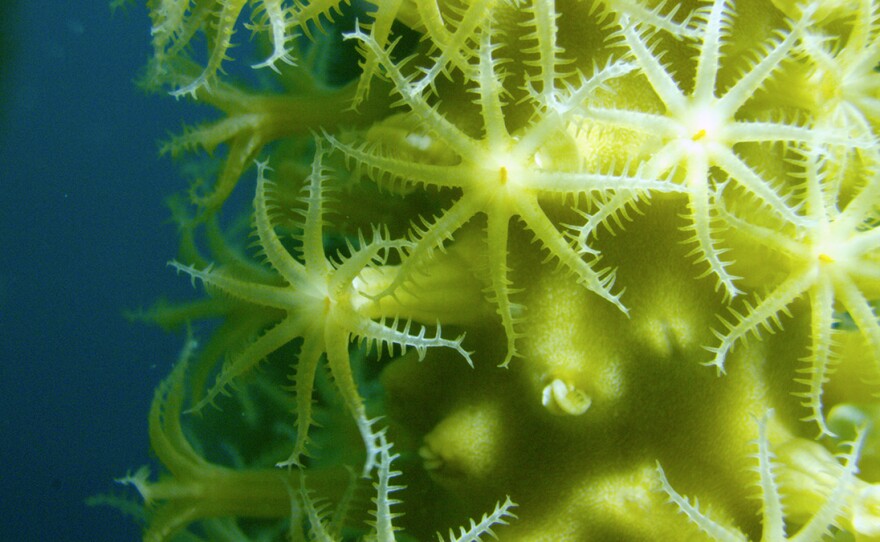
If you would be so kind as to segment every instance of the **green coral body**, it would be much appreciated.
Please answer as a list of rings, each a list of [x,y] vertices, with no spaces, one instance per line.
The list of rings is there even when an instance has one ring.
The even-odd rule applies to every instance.
[[[428,540],[447,532],[449,540],[559,541],[690,540],[880,540],[880,320],[880,72],[880,4],[875,0],[724,0],[666,3],[649,0],[393,0],[370,2],[252,0],[150,0],[154,49],[146,85],[213,105],[226,116],[178,135],[165,147],[173,153],[222,150],[214,182],[198,181],[174,207],[184,240],[173,267],[204,285],[209,298],[186,305],[159,305],[148,314],[167,327],[202,320],[220,321],[202,346],[190,342],[172,376],[159,388],[150,417],[152,443],[166,471],[154,482],[145,470],[126,478],[146,500],[145,540]],[[250,62],[272,90],[254,90],[222,74],[240,28],[251,30],[265,52]],[[246,216],[252,229],[219,226],[235,191],[256,194]],[[339,84],[333,62],[353,46],[359,75]]]

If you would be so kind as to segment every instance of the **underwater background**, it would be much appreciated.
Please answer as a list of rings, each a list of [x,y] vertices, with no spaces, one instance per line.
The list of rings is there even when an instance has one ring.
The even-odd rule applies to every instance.
[[[15,2],[5,0],[0,8],[2,35],[0,89],[0,315],[0,541],[120,541],[140,539],[141,528],[134,520],[107,506],[88,507],[85,499],[101,493],[125,493],[112,480],[150,461],[146,417],[154,386],[167,375],[183,342],[157,328],[125,320],[124,312],[149,306],[161,294],[179,298],[193,295],[189,282],[164,265],[176,254],[176,234],[163,199],[185,187],[169,158],[158,158],[158,142],[179,126],[189,107],[165,96],[147,96],[132,82],[150,54],[149,18],[142,4],[112,14],[106,0]]]

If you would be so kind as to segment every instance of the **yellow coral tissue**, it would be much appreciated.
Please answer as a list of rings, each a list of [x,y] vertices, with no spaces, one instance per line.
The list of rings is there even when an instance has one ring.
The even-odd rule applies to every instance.
[[[139,505],[124,507],[143,523],[144,541],[623,541],[880,541],[880,252],[880,0],[148,0],[153,50],[140,84],[215,113],[167,140],[162,149],[184,164],[192,183],[169,201],[181,238],[168,270],[194,283],[196,300],[158,303],[144,314],[160,325],[188,330],[179,361],[154,396],[148,430],[158,468],[134,470],[122,479]]]

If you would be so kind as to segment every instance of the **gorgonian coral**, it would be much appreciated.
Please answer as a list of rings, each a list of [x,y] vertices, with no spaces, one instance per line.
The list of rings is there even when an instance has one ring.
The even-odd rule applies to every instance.
[[[447,531],[451,540],[725,540],[880,539],[877,383],[880,379],[880,149],[877,144],[880,50],[877,0],[685,0],[400,0],[350,2],[291,0],[151,0],[154,54],[145,76],[147,86],[214,106],[225,115],[173,138],[165,148],[177,156],[200,150],[217,153],[198,181],[172,206],[183,237],[174,267],[203,285],[209,298],[187,304],[160,304],[145,313],[166,326],[186,325],[209,337],[201,348],[193,342],[155,398],[149,434],[166,472],[153,482],[145,470],[126,478],[145,498],[146,539],[424,540]],[[241,29],[251,30],[259,89],[222,72]],[[238,191],[256,195],[244,214],[253,233],[231,221]],[[211,332],[200,322],[220,320]]]

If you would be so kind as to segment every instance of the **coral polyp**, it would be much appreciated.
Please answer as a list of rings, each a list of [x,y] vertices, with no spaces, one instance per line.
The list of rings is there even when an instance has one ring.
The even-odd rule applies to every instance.
[[[145,469],[123,479],[144,497],[145,540],[429,540],[578,541],[705,540],[880,540],[880,402],[880,149],[876,134],[880,120],[880,4],[875,0],[829,1],[786,0],[406,0],[368,1],[151,0],[154,54],[143,79],[146,87],[217,108],[222,116],[173,138],[164,148],[180,160],[202,150],[213,154],[186,194],[171,200],[183,239],[171,266],[205,289],[199,302],[159,304],[147,313],[163,325],[193,330],[179,364],[157,392],[150,416],[150,439],[164,470],[153,480]],[[253,47],[230,59],[242,28],[253,33]],[[254,197],[242,212],[239,193]]]

